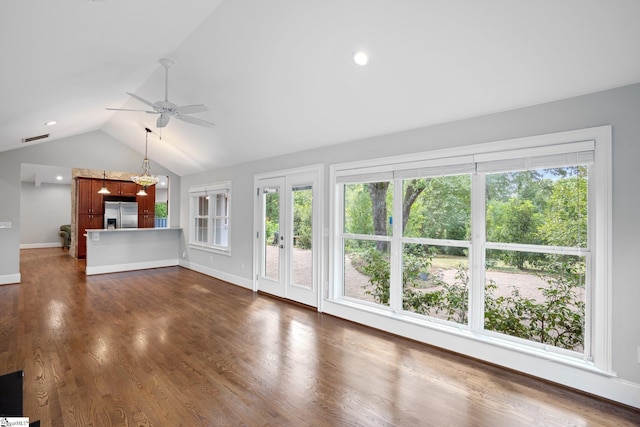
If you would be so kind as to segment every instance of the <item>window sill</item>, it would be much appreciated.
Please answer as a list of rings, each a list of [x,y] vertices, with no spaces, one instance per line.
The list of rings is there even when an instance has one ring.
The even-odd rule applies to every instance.
[[[188,246],[193,249],[204,251],[226,256],[231,256],[231,250],[228,248],[215,247],[209,246],[205,246],[192,243],[189,243]]]
[[[381,307],[359,302],[350,298],[338,298],[325,300],[328,302],[359,311],[373,314],[391,321],[395,321],[441,332],[466,339],[526,355],[539,359],[543,359],[593,373],[613,378],[617,377],[616,372],[603,370],[590,361],[580,358],[554,352],[505,339],[500,338],[497,333],[470,330],[467,326],[452,324],[436,319],[422,319],[407,314],[395,312],[388,307]],[[411,338],[429,344],[429,342],[416,338]]]

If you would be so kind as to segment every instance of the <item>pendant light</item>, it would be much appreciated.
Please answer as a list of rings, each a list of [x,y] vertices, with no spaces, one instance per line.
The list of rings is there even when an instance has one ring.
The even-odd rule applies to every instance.
[[[98,192],[98,194],[106,195],[111,193],[110,192],[106,187],[105,183],[106,179],[106,171],[103,171],[103,180],[102,187]]]
[[[146,191],[145,191],[147,187],[157,184],[159,182],[159,178],[155,176],[151,175],[150,168],[150,163],[147,157],[148,135],[151,131],[149,128],[145,128],[146,133],[145,138],[145,155],[142,166],[143,171],[142,175],[131,177],[132,181],[143,187],[136,195],[145,196],[147,195]]]

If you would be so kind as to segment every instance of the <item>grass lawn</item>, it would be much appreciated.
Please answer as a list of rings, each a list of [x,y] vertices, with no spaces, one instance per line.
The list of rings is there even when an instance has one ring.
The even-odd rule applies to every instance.
[[[433,258],[432,263],[432,268],[438,268],[447,270],[452,269],[456,269],[458,265],[462,263],[465,266],[467,266],[468,258],[464,256],[442,255],[438,255]],[[520,270],[516,267],[506,264],[502,261],[496,261],[492,266],[486,269],[493,271],[511,272],[519,274],[526,274],[530,272],[526,270]],[[532,273],[533,270],[529,271]]]

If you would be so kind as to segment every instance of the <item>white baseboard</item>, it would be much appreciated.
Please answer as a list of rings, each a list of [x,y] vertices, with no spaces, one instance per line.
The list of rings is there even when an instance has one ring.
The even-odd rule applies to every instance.
[[[20,273],[16,273],[18,274],[0,275],[0,285],[12,284],[16,284],[21,282],[21,277]]]
[[[20,249],[28,249],[47,248],[53,248],[57,247],[61,249],[62,245],[59,241],[54,243],[40,243],[24,244],[20,244]]]
[[[161,260],[145,262],[122,264],[117,264],[101,266],[86,267],[85,270],[86,275],[92,275],[128,271],[174,266],[179,265],[178,259],[169,259],[165,260]]]
[[[193,270],[198,272],[235,285],[252,290],[253,288],[253,282],[249,279],[244,278],[234,275],[219,271],[208,267],[186,261],[182,260],[180,262],[180,266],[186,268]]]

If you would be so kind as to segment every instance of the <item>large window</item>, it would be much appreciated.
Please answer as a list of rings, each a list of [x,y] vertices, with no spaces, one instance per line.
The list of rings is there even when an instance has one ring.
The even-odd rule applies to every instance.
[[[229,213],[231,186],[230,182],[223,182],[190,189],[190,233],[189,244],[194,247],[205,249],[226,254],[230,254],[229,237]]]
[[[473,337],[501,345],[594,365],[604,371],[610,371],[609,317],[608,302],[610,290],[608,274],[609,242],[607,219],[610,208],[610,138],[606,129],[588,130],[493,144],[463,148],[459,156],[433,154],[422,160],[399,158],[394,161],[368,162],[366,167],[350,168],[344,165],[333,172],[338,216],[335,220],[334,247],[341,252],[335,259],[331,300],[370,310],[427,327],[437,325],[439,330],[466,331]],[[590,130],[596,137],[586,138]]]

